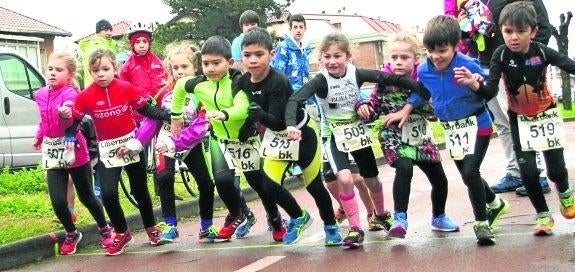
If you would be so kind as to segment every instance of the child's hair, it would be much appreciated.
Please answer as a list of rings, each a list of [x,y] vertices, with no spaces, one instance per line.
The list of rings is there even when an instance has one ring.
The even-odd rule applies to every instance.
[[[204,55],[208,54],[213,55],[223,56],[224,58],[228,60],[232,58],[231,51],[231,45],[229,41],[225,38],[221,36],[215,35],[217,36],[212,36],[207,39],[202,46],[201,50],[201,54]]]
[[[240,28],[241,30],[244,24],[255,23],[259,26],[260,22],[259,14],[252,10],[246,10],[240,15],[239,22],[239,23]]]
[[[78,64],[76,60],[70,53],[64,52],[54,52],[49,56],[49,60],[54,59],[58,59],[62,60],[65,64],[65,65],[69,72],[73,75],[75,75],[77,71]],[[78,85],[75,81],[74,77],[72,77],[70,83],[74,85],[78,89]]]
[[[266,29],[260,27],[257,27],[253,28],[245,34],[242,43],[242,48],[246,46],[253,45],[253,44],[262,46],[263,47],[270,51],[273,49],[272,39],[270,35]]]
[[[292,28],[292,24],[294,21],[297,22],[302,22],[306,27],[306,22],[304,16],[301,14],[293,14],[295,15],[291,15],[288,20],[289,22],[289,26],[290,30]]]
[[[195,71],[194,76],[202,75],[201,53],[198,48],[192,41],[188,40],[183,40],[181,41],[171,43],[166,46],[166,57],[164,60],[165,67],[169,67],[168,68],[167,76],[168,74],[167,82],[172,83],[175,81],[172,71],[171,66],[171,61],[174,55],[185,55],[190,62],[193,66]]]
[[[461,32],[459,24],[456,19],[445,15],[439,15],[432,18],[427,24],[424,32],[423,39],[423,43],[426,48],[432,50],[437,47],[446,46],[456,46],[461,38]]]
[[[502,10],[499,19],[499,26],[502,26],[504,24],[509,24],[519,28],[524,28],[528,27],[535,28],[537,25],[537,14],[535,9],[532,3],[527,1],[519,1],[506,5]]]
[[[320,44],[320,54],[323,52],[327,51],[330,46],[334,45],[339,46],[340,49],[345,52],[349,55],[351,54],[351,49],[350,42],[347,36],[344,34],[340,32],[333,32],[324,37]]]
[[[117,69],[117,63],[115,54],[110,50],[105,48],[98,48],[90,55],[88,64],[89,64],[90,71],[95,64],[99,65],[102,59],[104,58],[108,58],[115,69]]]
[[[391,44],[395,43],[402,42],[409,44],[411,46],[411,50],[412,52],[416,57],[421,55],[422,51],[423,45],[419,38],[417,37],[413,34],[408,32],[403,31],[398,33],[394,36],[391,39],[388,43],[389,43],[388,48]]]

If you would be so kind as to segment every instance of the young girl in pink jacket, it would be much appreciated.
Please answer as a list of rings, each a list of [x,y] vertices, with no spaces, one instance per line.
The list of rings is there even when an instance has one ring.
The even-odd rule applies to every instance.
[[[71,176],[79,199],[91,213],[97,223],[102,238],[101,243],[104,248],[112,244],[112,228],[107,224],[101,204],[94,195],[92,188],[92,171],[86,141],[80,130],[72,136],[66,136],[66,130],[74,123],[69,114],[78,92],[77,88],[72,81],[76,72],[77,65],[75,59],[67,53],[56,53],[50,56],[47,69],[48,85],[38,90],[35,94],[35,98],[40,114],[40,121],[33,145],[35,149],[42,150],[42,165],[46,171],[49,195],[55,214],[63,225],[66,231],[66,237],[60,248],[60,254],[67,255],[75,253],[77,245],[82,238],[82,233],[77,230],[72,220],[70,212],[67,206],[67,191],[68,177]],[[74,148],[70,149],[65,147],[65,142],[75,142]]]

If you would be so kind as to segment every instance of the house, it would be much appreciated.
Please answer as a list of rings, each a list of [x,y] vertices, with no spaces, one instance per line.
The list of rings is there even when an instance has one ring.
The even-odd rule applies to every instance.
[[[44,72],[48,57],[54,50],[54,38],[58,36],[61,37],[71,37],[72,33],[55,26],[48,24],[11,10],[4,8],[0,6],[0,47],[6,47],[17,51],[23,56],[27,58],[31,63]]]
[[[335,31],[340,31],[347,34],[352,44],[352,62],[361,68],[378,69],[384,62],[384,52],[385,44],[390,36],[401,31],[401,27],[397,24],[366,16],[345,14],[301,14],[305,17],[307,28],[304,37],[304,41],[311,43],[316,49],[310,58],[311,72],[318,71],[319,50],[317,48],[323,37],[328,33]],[[289,33],[289,26],[288,24],[289,12],[284,12],[280,17],[270,16],[267,19],[267,29],[273,35],[280,38]]]

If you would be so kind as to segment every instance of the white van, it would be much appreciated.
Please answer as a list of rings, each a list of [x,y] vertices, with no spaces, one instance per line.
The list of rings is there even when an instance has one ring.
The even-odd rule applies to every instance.
[[[14,50],[7,48],[0,47],[0,164],[1,167],[8,166],[12,168],[17,168],[27,166],[36,166],[40,161],[41,157],[40,153],[32,148],[31,144],[35,134],[39,118],[38,110],[33,97],[34,92],[40,88],[46,85],[46,80],[38,70]]]

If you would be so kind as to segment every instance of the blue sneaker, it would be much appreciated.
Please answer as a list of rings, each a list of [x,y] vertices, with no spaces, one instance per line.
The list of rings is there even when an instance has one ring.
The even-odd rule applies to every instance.
[[[324,226],[325,236],[325,246],[338,246],[342,244],[342,237],[341,235],[339,226],[336,224],[332,225],[326,225]]]
[[[302,174],[302,170],[300,166],[296,164],[294,164],[292,168],[292,175],[297,176],[303,175]]]
[[[407,218],[407,214],[404,212],[395,212],[394,217],[393,223],[390,229],[389,230],[389,235],[390,237],[399,238],[405,238],[405,237],[407,230],[408,225]]]
[[[520,177],[515,177],[510,174],[512,173],[507,173],[499,182],[499,183],[490,187],[492,189],[494,193],[502,193],[506,192],[515,191],[515,190],[523,185],[523,183]]]
[[[289,245],[297,242],[302,237],[302,233],[313,221],[313,219],[305,209],[301,209],[303,214],[301,217],[295,218],[289,220],[287,226],[287,231],[283,238],[283,244]]]
[[[443,214],[442,215],[435,217],[432,218],[432,223],[431,221],[432,228],[434,231],[447,232],[456,232],[460,230],[459,226],[450,218],[447,215]]]
[[[245,225],[239,226],[236,230],[235,234],[237,238],[242,238],[246,236],[249,232],[251,228],[257,221],[257,219],[253,213],[253,212],[248,213],[246,216],[247,221]]]
[[[541,186],[542,190],[543,193],[546,194],[551,192],[551,189],[549,185],[547,177],[539,177],[539,182]],[[524,185],[520,187],[515,190],[517,196],[527,196],[529,195]]]
[[[176,226],[174,226],[164,223],[166,222],[162,222],[158,224],[157,223],[157,227],[161,228],[162,232],[162,234],[158,243],[161,245],[163,244],[172,243],[178,236],[179,238],[179,232]]]

